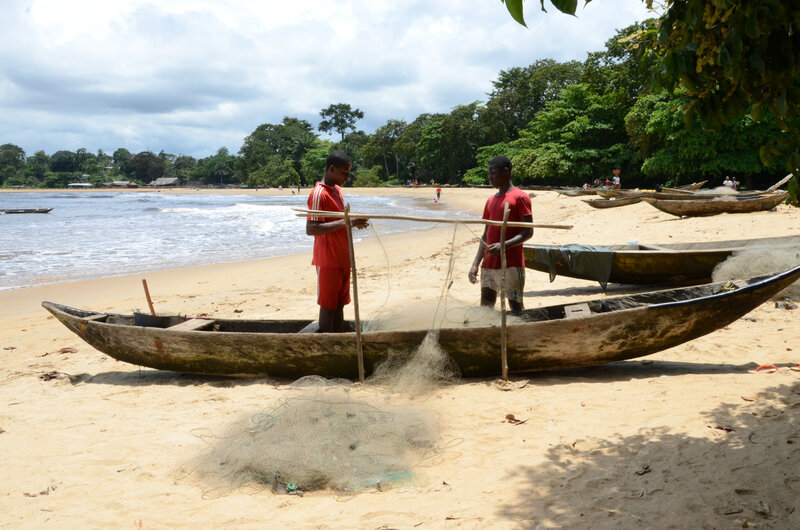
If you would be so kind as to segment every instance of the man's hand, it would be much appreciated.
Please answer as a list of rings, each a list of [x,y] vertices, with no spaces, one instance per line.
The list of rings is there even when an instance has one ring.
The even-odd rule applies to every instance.
[[[502,243],[498,242],[487,246],[486,248],[486,252],[494,256],[499,256],[501,251],[501,244]]]
[[[478,271],[478,267],[477,265],[473,265],[470,270],[468,274],[468,278],[470,282],[474,284],[478,282],[478,278],[477,275]]]
[[[354,226],[359,229],[364,229],[368,227],[369,223],[368,219],[361,218],[357,218],[355,219],[351,219],[351,225]]]

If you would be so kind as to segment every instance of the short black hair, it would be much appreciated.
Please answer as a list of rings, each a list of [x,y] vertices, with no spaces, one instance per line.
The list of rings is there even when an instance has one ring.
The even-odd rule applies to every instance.
[[[344,168],[352,164],[350,157],[342,151],[332,151],[327,157],[325,163],[325,167],[326,171],[331,166],[338,168]]]
[[[511,172],[512,168],[512,164],[509,158],[505,156],[497,156],[489,162],[488,167],[492,167],[497,169],[501,169],[506,168]]]

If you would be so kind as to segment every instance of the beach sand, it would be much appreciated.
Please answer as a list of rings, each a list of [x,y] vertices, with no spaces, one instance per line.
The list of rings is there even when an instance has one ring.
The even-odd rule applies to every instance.
[[[800,528],[800,373],[788,368],[800,364],[800,310],[785,310],[770,301],[720,331],[648,357],[593,368],[512,377],[510,386],[493,379],[466,379],[410,395],[372,384],[348,386],[350,398],[383,405],[403,403],[435,414],[440,433],[436,452],[414,468],[414,481],[387,489],[349,495],[321,489],[292,497],[263,488],[232,488],[223,495],[209,495],[211,485],[180,470],[207,447],[202,433],[220,436],[238,419],[267,410],[302,392],[287,381],[191,376],[136,367],[114,360],[88,346],[40,307],[43,299],[87,309],[124,313],[147,308],[141,281],[146,277],[156,311],[236,318],[315,318],[315,274],[307,253],[285,257],[0,291],[0,526],[9,528],[76,527],[177,528],[734,528]],[[356,244],[361,319],[398,307],[437,303],[447,283],[451,245],[456,258],[448,300],[478,305],[479,289],[466,280],[482,229],[444,226],[427,231],[365,239]],[[800,210],[783,205],[771,212],[679,220],[644,204],[597,211],[575,199],[537,190],[532,201],[536,224],[573,224],[572,231],[538,229],[532,241],[549,244],[617,244],[635,240],[655,244],[800,234]],[[527,272],[526,308],[604,296],[596,284],[560,277],[550,284],[545,274]],[[490,189],[443,189],[441,205],[479,216]],[[434,189],[344,190],[348,193],[405,194],[432,204]],[[767,362],[781,368],[774,373],[750,371]],[[290,193],[286,190],[262,190],[256,193]],[[625,291],[614,285],[609,295]]]

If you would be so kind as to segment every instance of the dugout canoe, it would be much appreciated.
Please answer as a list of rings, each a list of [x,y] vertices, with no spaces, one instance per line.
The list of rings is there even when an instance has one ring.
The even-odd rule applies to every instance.
[[[644,198],[648,196],[645,192],[638,194],[614,198],[586,199],[582,199],[583,202],[594,208],[603,209],[624,206],[641,202]]]
[[[719,197],[710,199],[674,200],[668,200],[646,197],[642,199],[657,209],[666,213],[680,217],[710,216],[725,213],[747,213],[771,210],[781,203],[785,202],[788,196],[788,192],[778,191],[758,196],[736,197]]]
[[[519,373],[592,366],[648,355],[694,339],[724,327],[771,298],[800,277],[799,267],[771,276],[586,301],[582,303],[525,310],[520,316],[522,322],[507,325],[507,356],[510,373]],[[352,332],[334,334],[298,333],[310,321],[296,320],[207,320],[166,317],[150,326],[135,326],[135,316],[82,310],[43,301],[43,306],[65,325],[93,347],[121,361],[152,368],[198,374],[271,376],[285,378],[313,375],[357,379],[356,333]],[[500,373],[501,328],[495,327],[439,329],[438,345],[454,361],[464,376],[494,376]],[[363,332],[362,339],[365,368],[368,374],[392,353],[409,356],[422,342],[428,330]]]
[[[39,208],[35,209],[0,209],[0,214],[24,214],[28,213],[45,214],[50,212],[53,208]]]
[[[551,281],[558,275],[600,282],[604,287],[606,283],[669,285],[689,285],[711,281],[714,268],[735,253],[744,251],[797,250],[800,263],[800,236],[783,236],[767,238],[653,245],[637,243],[633,244],[604,246],[590,245],[524,245],[525,264],[527,268],[550,274]]]

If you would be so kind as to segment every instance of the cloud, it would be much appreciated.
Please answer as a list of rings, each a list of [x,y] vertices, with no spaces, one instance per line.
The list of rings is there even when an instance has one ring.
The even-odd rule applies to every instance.
[[[598,0],[579,10],[577,18],[555,12],[540,13],[537,2],[526,2],[528,30],[513,22],[500,2],[455,0],[424,1],[312,0],[301,2],[242,0],[175,0],[160,3],[148,0],[71,0],[5,0],[0,7],[0,142],[21,145],[28,155],[43,148],[49,154],[60,149],[114,150],[120,146],[136,152],[146,149],[209,157],[222,145],[237,153],[244,138],[261,123],[276,123],[289,114],[318,124],[320,109],[342,101],[364,110],[366,118],[358,125],[369,133],[389,119],[412,120],[422,112],[447,112],[454,106],[485,99],[500,70],[531,64],[538,59],[583,60],[588,52],[602,49],[615,30],[647,17],[643,4],[630,0]]]

